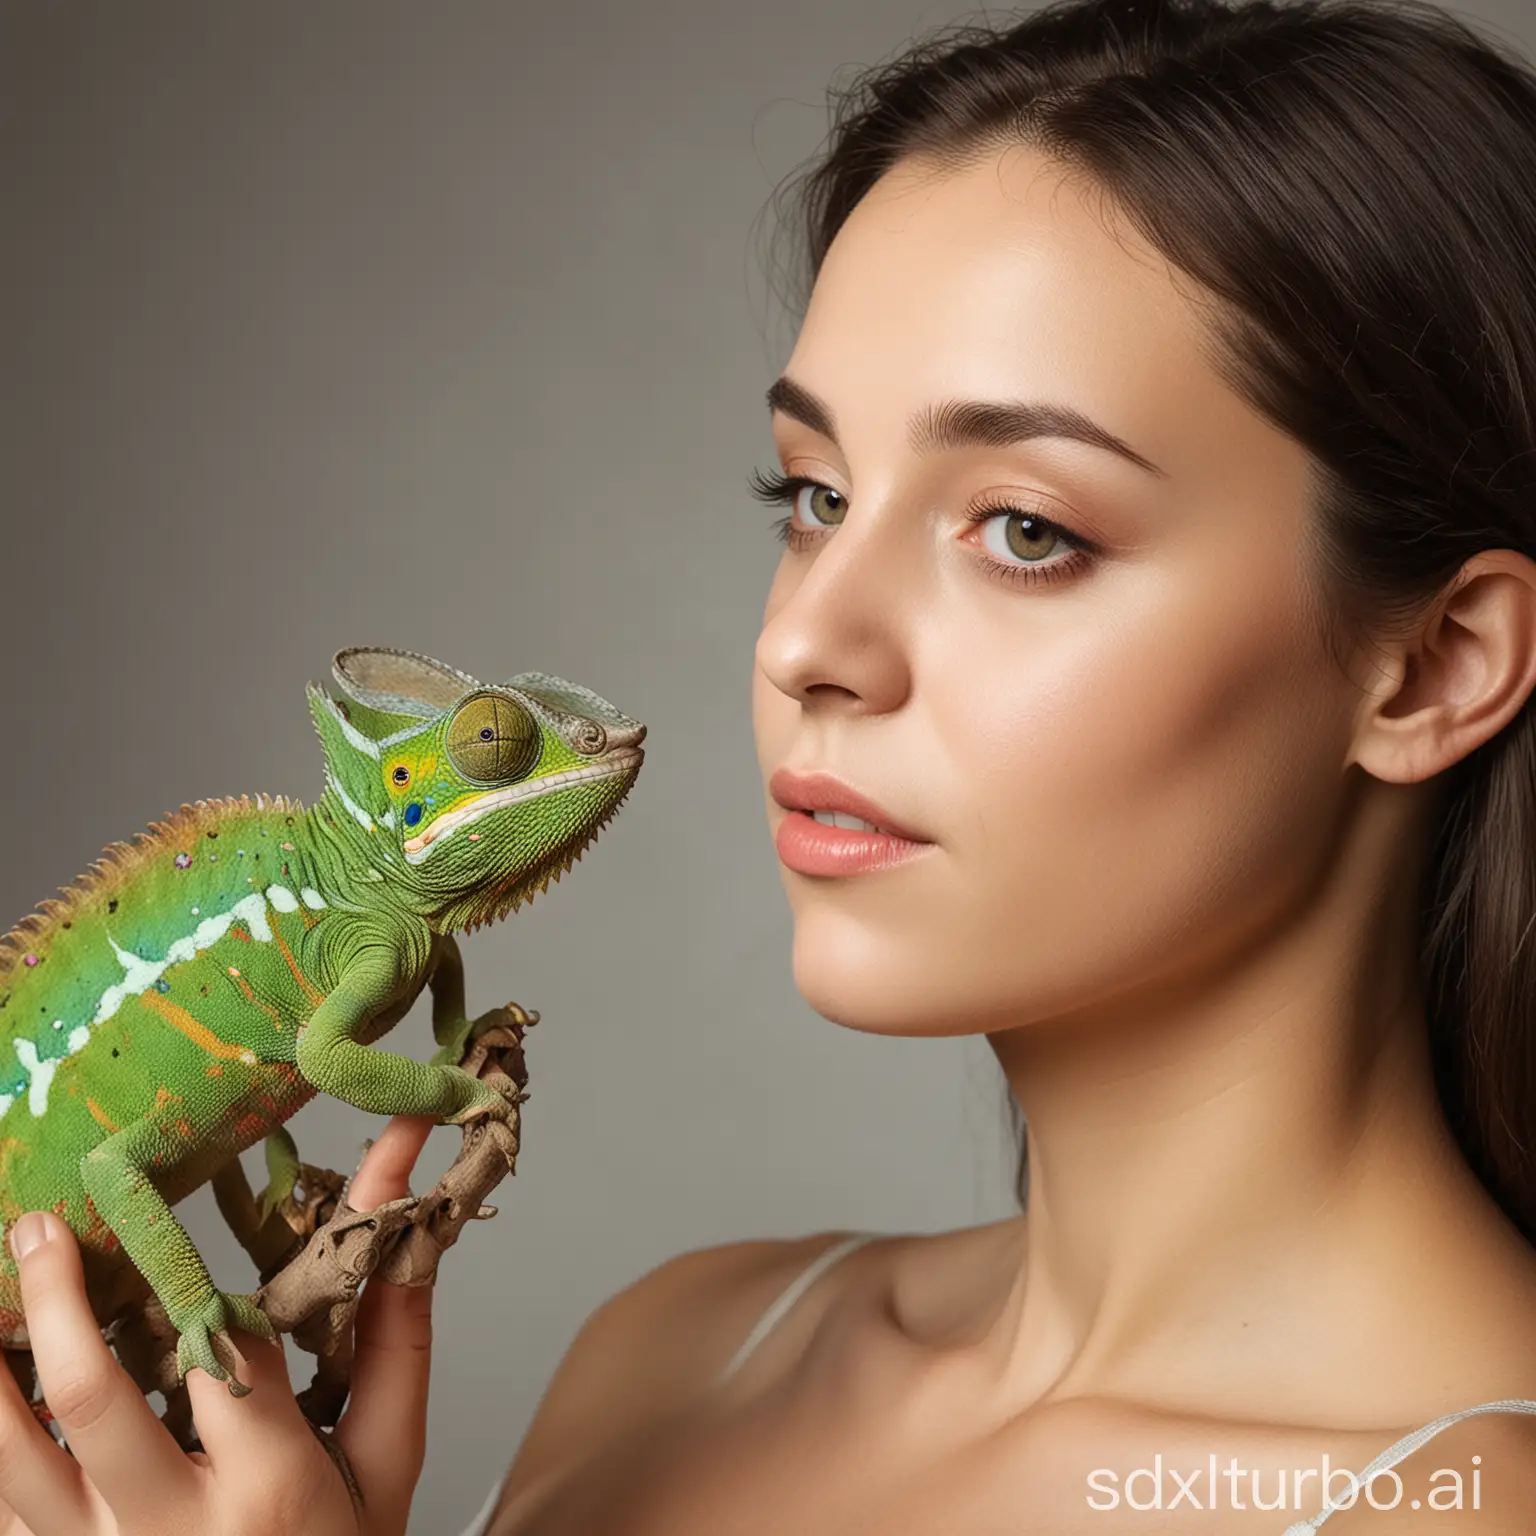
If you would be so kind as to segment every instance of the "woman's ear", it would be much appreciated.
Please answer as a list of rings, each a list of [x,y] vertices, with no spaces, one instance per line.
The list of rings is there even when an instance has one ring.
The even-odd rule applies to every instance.
[[[1536,562],[1515,550],[1483,550],[1466,561],[1414,633],[1379,650],[1357,731],[1353,759],[1379,780],[1406,783],[1420,782],[1448,769],[1499,733],[1522,709],[1536,685]]]

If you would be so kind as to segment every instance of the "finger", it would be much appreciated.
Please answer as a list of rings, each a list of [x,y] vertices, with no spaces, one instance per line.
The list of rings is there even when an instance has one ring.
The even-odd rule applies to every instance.
[[[241,1346],[250,1363],[251,1396],[235,1400],[223,1386],[197,1371],[188,1376],[195,1421],[216,1473],[233,1471],[242,1478],[267,1476],[263,1469],[280,1467],[296,1455],[306,1458],[317,1455],[323,1463],[326,1455],[313,1435],[293,1395],[282,1352],[274,1346],[241,1336]],[[418,1153],[436,1123],[432,1117],[395,1117],[367,1153],[349,1191],[348,1202],[354,1209],[365,1210],[408,1193],[408,1178]],[[369,1293],[366,1289],[359,1305],[359,1348],[366,1352],[360,1341],[368,1336]],[[354,1393],[358,1379],[358,1361],[355,1357],[352,1376]]]
[[[84,1474],[78,1462],[59,1446],[39,1421],[9,1369],[0,1364],[0,1536],[30,1536],[31,1532],[88,1530],[90,1505]]]
[[[325,1450],[302,1413],[292,1393],[282,1352],[277,1346],[241,1333],[239,1341],[249,1369],[242,1372],[253,1390],[238,1399],[204,1372],[192,1371],[187,1380],[194,1418],[217,1493],[219,1508],[232,1529],[278,1531],[355,1529],[349,1498]]]
[[[44,1396],[79,1464],[123,1525],[166,1520],[168,1511],[197,1497],[199,1477],[135,1384],[110,1353],[87,1301],[79,1250],[72,1232],[54,1212],[24,1215],[12,1232],[31,1347]]]
[[[376,1509],[406,1509],[424,1461],[432,1338],[431,1310],[435,1286],[405,1287],[388,1284],[376,1278],[367,1282],[358,1309],[349,1404],[336,1430],[337,1442],[349,1459],[367,1504]]]
[[[214,1472],[222,1477],[230,1473],[267,1475],[265,1469],[282,1466],[296,1444],[306,1448],[313,1440],[293,1393],[284,1352],[280,1346],[235,1329],[246,1364],[240,1373],[251,1389],[248,1395],[234,1397],[226,1384],[197,1369],[188,1373],[186,1382],[197,1432]]]
[[[337,1442],[349,1459],[366,1500],[375,1508],[403,1508],[409,1503],[425,1454],[426,1407],[432,1336],[431,1315],[433,1287],[398,1287],[373,1278],[365,1286],[358,1308],[348,1407],[336,1431]],[[357,1211],[407,1195],[410,1171],[436,1121],[430,1117],[396,1116],[366,1155],[347,1200]]]
[[[348,1192],[347,1202],[355,1211],[368,1211],[389,1200],[401,1198],[409,1193],[409,1178],[417,1157],[437,1122],[431,1116],[396,1116],[389,1123],[365,1156]]]

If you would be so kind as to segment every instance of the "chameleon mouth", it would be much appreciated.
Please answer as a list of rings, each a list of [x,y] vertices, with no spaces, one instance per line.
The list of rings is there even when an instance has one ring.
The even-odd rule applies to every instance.
[[[483,793],[436,817],[418,833],[404,842],[403,850],[408,863],[418,864],[429,856],[434,846],[456,831],[492,811],[583,784],[633,774],[643,762],[644,754],[640,748],[623,748],[599,762]]]

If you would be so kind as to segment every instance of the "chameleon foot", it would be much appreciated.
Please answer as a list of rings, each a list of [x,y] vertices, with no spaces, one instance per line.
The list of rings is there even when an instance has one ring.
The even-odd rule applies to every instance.
[[[268,1318],[249,1295],[212,1291],[201,1305],[173,1316],[172,1321],[180,1336],[177,1345],[177,1381],[183,1380],[190,1368],[201,1368],[215,1379],[227,1381],[231,1395],[244,1397],[252,1389],[239,1380],[236,1372],[245,1361],[229,1334],[229,1327],[237,1327],[257,1336],[277,1343],[277,1334]]]
[[[472,1103],[456,1114],[445,1119],[443,1123],[466,1127],[483,1120],[507,1123],[512,1120],[515,1106],[514,1101],[494,1089],[479,1091]]]
[[[439,1037],[439,1048],[430,1059],[431,1065],[459,1065],[468,1053],[472,1044],[489,1031],[500,1028],[516,1031],[538,1020],[537,1014],[524,1009],[514,1001],[500,1007],[491,1009],[471,1021],[467,1019]]]
[[[467,1126],[481,1120],[491,1120],[507,1123],[513,1118],[517,1106],[526,1095],[513,1086],[513,1093],[509,1095],[498,1087],[458,1067],[449,1067],[449,1071],[464,1079],[467,1102],[463,1108],[443,1119],[442,1124]]]

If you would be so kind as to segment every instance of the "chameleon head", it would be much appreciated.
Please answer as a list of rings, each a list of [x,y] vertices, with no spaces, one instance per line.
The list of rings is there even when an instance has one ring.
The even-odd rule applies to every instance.
[[[311,703],[326,751],[329,789],[341,800],[363,845],[381,856],[376,868],[443,930],[475,927],[504,915],[568,869],[620,806],[639,772],[645,727],[591,691],[548,674],[529,672],[490,686],[422,655],[374,648],[354,648],[337,654],[332,670],[345,697],[340,702],[312,689]]]

